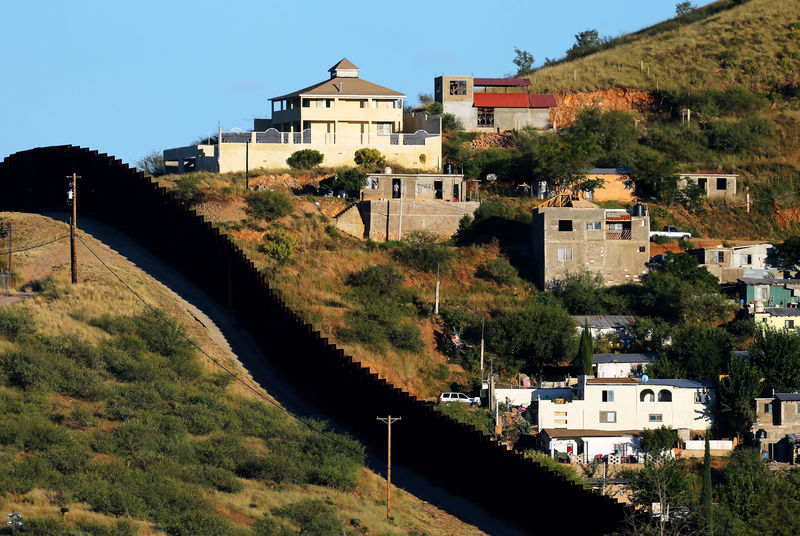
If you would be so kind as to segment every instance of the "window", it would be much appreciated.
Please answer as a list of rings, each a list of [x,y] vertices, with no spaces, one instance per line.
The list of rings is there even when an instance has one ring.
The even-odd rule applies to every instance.
[[[378,177],[369,177],[367,183],[367,189],[378,189],[379,185],[379,181]]]
[[[793,329],[795,328],[795,324],[794,320],[785,320],[784,325],[785,329]]]
[[[719,263],[724,263],[725,256],[724,255],[724,251],[715,251],[714,254],[714,261],[712,262]]]
[[[589,230],[601,230],[601,222],[597,221],[598,222],[586,222],[586,229]]]
[[[443,199],[443,181],[434,181],[434,198],[437,199]]]
[[[653,391],[649,389],[646,389],[640,392],[640,401],[643,402],[654,402],[655,398],[655,395]]]
[[[460,393],[459,395],[458,393],[458,398],[462,400],[468,400],[468,397],[464,394]]]
[[[477,123],[479,127],[494,127],[494,108],[478,108],[478,116]]]
[[[742,254],[741,257],[741,264],[744,265],[752,265],[752,254]]]
[[[633,189],[633,180],[629,179],[628,179],[624,181],[624,188],[628,190]]]
[[[764,413],[767,414],[772,414],[772,403],[765,403],[764,406]]]
[[[450,81],[449,92],[450,95],[467,95],[466,85],[466,81],[462,80],[454,80]]]
[[[371,102],[371,107],[374,108],[378,108],[378,101],[374,99],[372,99]]]
[[[671,402],[672,400],[672,393],[668,390],[664,389],[658,392],[658,401],[661,402]]]
[[[696,392],[694,398],[695,403],[704,403],[708,402],[708,394],[700,392]]]
[[[725,178],[717,178],[716,185],[716,189],[719,190],[723,190],[723,191],[727,189],[727,179]]]
[[[706,178],[699,178],[698,181],[698,186],[700,186],[706,193],[708,190],[707,183],[708,179]]]
[[[614,400],[614,391],[612,390],[603,390],[602,393],[602,401],[605,402],[613,402]]]
[[[799,414],[800,414],[800,404],[797,404],[796,407],[796,413]]]
[[[558,261],[573,261],[573,248],[558,248]]]
[[[616,423],[617,421],[616,411],[600,411],[599,414],[599,423]]]
[[[765,285],[763,286],[756,286],[754,290],[754,296],[756,300],[767,300],[769,297],[769,287]]]
[[[662,414],[649,414],[649,422],[662,422]]]
[[[565,231],[572,231],[573,229],[573,224],[572,220],[559,220],[558,223],[558,231],[562,232]]]
[[[376,124],[377,132],[377,134],[382,135],[388,135],[391,133],[392,127],[392,123],[385,122],[381,122]]]
[[[641,253],[645,253],[646,251],[646,246],[640,246],[638,249],[639,252]]]

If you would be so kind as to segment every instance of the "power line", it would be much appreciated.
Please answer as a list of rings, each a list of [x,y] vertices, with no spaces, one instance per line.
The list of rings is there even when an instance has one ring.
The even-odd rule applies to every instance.
[[[17,253],[26,251],[51,244],[61,240],[69,237],[69,235],[65,235],[58,238],[49,241],[34,245],[12,250],[11,253]]]
[[[355,452],[352,446],[342,442],[335,437],[330,435],[323,431],[313,427],[306,421],[296,416],[260,392],[233,372],[219,361],[204,350],[153,306],[131,287],[104,261],[86,244],[80,235],[76,235],[81,244],[125,287],[143,303],[148,308],[199,352],[214,363],[238,382],[258,397],[277,408],[277,409],[306,427],[310,430],[345,448]],[[61,238],[66,238],[68,235]]]

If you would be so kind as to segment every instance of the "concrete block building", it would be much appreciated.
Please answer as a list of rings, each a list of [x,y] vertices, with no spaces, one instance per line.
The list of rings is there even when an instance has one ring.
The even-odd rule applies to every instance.
[[[768,259],[776,254],[773,244],[762,243],[730,247],[724,247],[720,244],[715,247],[698,248],[690,251],[697,259],[699,265],[703,266],[723,283],[734,282],[744,277],[757,278],[767,278],[769,267]]]
[[[800,452],[800,393],[775,393],[770,396],[756,398],[756,418],[751,430],[753,433],[763,455],[778,461],[796,463],[800,462],[798,456]]]
[[[724,199],[732,200],[736,195],[737,191],[737,184],[736,180],[739,174],[700,171],[691,173],[679,173],[678,187],[683,188],[690,182],[698,185],[704,189],[707,197],[711,199],[719,200]]]
[[[479,132],[497,132],[528,127],[543,129],[550,128],[550,109],[557,106],[554,96],[549,94],[535,94],[527,93],[525,88],[530,85],[530,80],[525,78],[476,78],[472,76],[441,76],[434,79],[434,99],[442,104],[444,113],[450,113],[460,119],[466,131]]]
[[[532,238],[535,280],[541,288],[546,288],[569,273],[585,269],[600,273],[608,284],[616,284],[638,281],[647,271],[645,264],[650,259],[649,219],[644,208],[640,206],[632,213],[624,209],[605,209],[587,201],[575,199],[568,195],[561,195],[542,204],[533,211]]]
[[[304,88],[270,99],[271,119],[255,119],[253,131],[219,131],[216,143],[175,148],[164,151],[165,168],[168,173],[180,173],[190,170],[228,172],[259,168],[288,169],[287,159],[298,150],[313,149],[323,153],[325,166],[354,166],[354,151],[365,147],[378,149],[388,161],[410,168],[439,171],[441,167],[441,121],[439,117],[429,117],[425,114],[404,114],[403,107],[406,95],[361,78],[359,68],[345,58],[329,69],[329,78]]]

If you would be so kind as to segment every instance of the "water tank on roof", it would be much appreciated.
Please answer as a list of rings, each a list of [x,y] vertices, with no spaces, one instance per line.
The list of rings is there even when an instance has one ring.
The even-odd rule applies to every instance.
[[[444,164],[444,174],[453,174],[454,172],[454,167],[452,163],[448,162]]]
[[[387,166],[384,170],[384,174],[388,174],[386,175],[392,174],[392,170],[391,168]]]
[[[633,216],[636,217],[646,217],[647,215],[647,209],[645,205],[641,203],[636,203],[633,208]]]

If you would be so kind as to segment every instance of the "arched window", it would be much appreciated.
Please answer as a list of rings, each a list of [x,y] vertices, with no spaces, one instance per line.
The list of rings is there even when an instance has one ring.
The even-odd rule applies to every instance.
[[[654,402],[655,398],[655,395],[653,391],[649,389],[646,389],[640,392],[640,401],[643,402]]]
[[[672,395],[671,391],[664,389],[658,392],[658,401],[661,402],[671,402],[672,400]]]

